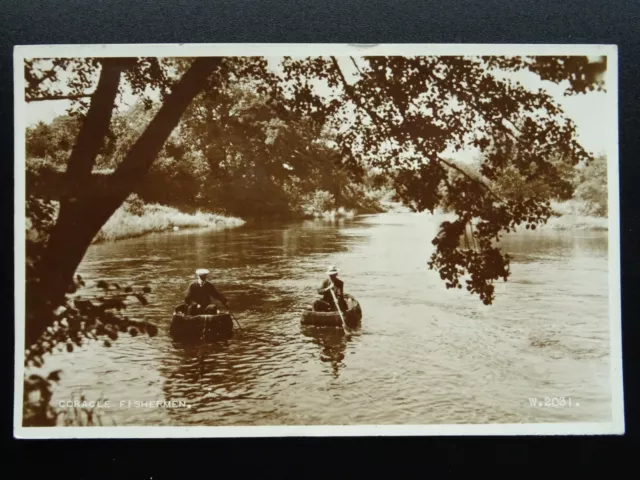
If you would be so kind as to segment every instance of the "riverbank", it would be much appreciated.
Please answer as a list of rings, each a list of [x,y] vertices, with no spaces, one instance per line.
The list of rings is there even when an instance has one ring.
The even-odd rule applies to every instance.
[[[207,228],[220,229],[234,228],[245,224],[246,220],[235,217],[205,212],[185,213],[175,208],[157,204],[147,204],[137,200],[125,202],[109,219],[95,238],[93,243],[100,243],[142,236],[152,233],[190,229],[203,229]],[[562,231],[572,230],[579,231],[608,231],[608,218],[578,214],[572,206],[559,204],[553,207],[558,215],[551,217],[545,225],[541,225],[539,229]],[[359,212],[342,208],[319,212],[309,212],[300,218],[330,219],[354,218]],[[381,211],[388,213],[401,213],[410,212],[408,208],[397,202],[385,201],[380,203]]]
[[[576,231],[608,231],[608,218],[579,215],[564,214],[564,215],[557,217],[551,217],[546,224],[540,227],[543,229],[563,231],[573,230]]]
[[[353,218],[357,215],[355,210],[350,210],[340,207],[341,208],[318,212],[318,211],[311,213],[306,213],[301,217],[304,219],[328,219],[349,218]]]
[[[137,237],[153,233],[179,230],[208,228],[221,229],[238,227],[256,219],[243,219],[231,216],[205,212],[186,213],[169,206],[157,204],[145,204],[137,196],[132,199],[128,200],[110,217],[94,240],[95,244]],[[319,211],[306,212],[299,214],[287,214],[280,217],[274,215],[273,219],[296,219],[300,220],[311,219],[350,219],[361,213],[353,209],[341,208]],[[381,208],[377,213],[387,211]]]
[[[574,204],[568,203],[551,205],[555,213],[544,224],[537,224],[536,231],[608,231],[609,227],[609,221],[608,217],[602,217],[588,214],[583,212]],[[438,210],[437,214],[441,216],[443,220],[447,220],[451,221],[455,220],[455,215],[449,212]],[[402,212],[402,206],[399,206],[394,209],[387,210],[393,212]],[[518,227],[518,232],[525,231],[524,224]]]
[[[560,230],[565,231],[569,230],[584,231],[604,231],[608,230],[608,218],[590,214],[588,206],[581,202],[573,200],[561,203],[557,202],[551,204],[556,215],[552,216],[542,228],[550,230]]]
[[[237,227],[242,225],[246,222],[239,218],[203,212],[197,212],[193,214],[184,213],[174,208],[157,204],[138,204],[134,211],[129,204],[124,203],[109,219],[95,238],[93,243],[98,243],[142,236],[151,233],[178,230],[201,228],[213,228],[220,229]]]

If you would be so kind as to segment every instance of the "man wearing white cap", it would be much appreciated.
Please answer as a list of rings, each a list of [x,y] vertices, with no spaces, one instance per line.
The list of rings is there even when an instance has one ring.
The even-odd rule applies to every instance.
[[[225,297],[216,289],[212,283],[206,280],[207,275],[211,272],[205,269],[197,269],[196,274],[197,280],[190,285],[186,293],[185,302],[188,308],[187,315],[210,314],[218,314],[218,307],[212,301],[217,299],[226,307],[228,307],[228,303]]]
[[[333,292],[337,298],[340,308],[343,312],[348,308],[344,299],[344,282],[337,278],[338,270],[334,264],[326,272],[329,277],[324,280],[321,286],[318,290],[318,294],[322,295],[322,298],[316,300],[313,305],[313,310],[323,312],[337,311],[331,290],[333,289]]]

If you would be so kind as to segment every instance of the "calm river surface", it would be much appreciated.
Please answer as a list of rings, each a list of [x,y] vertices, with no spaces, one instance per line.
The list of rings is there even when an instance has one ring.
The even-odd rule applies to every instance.
[[[59,362],[66,376],[55,398],[64,400],[81,391],[91,400],[103,393],[112,405],[105,413],[119,425],[242,425],[516,423],[572,421],[610,421],[607,232],[528,232],[506,238],[502,245],[514,257],[510,281],[497,284],[496,304],[487,307],[463,290],[446,290],[437,273],[426,268],[439,220],[426,214],[389,213],[341,221],[312,221],[283,224],[249,225],[230,230],[175,232],[92,246],[78,272],[89,281],[104,279],[120,283],[149,282],[153,289],[148,307],[130,306],[128,316],[153,321],[161,330],[156,338],[123,336],[110,348],[92,344],[71,355],[56,355],[47,362]],[[168,333],[171,315],[198,267],[211,269],[211,279],[228,298],[242,328],[232,340],[216,344],[189,346],[173,343]],[[362,329],[348,340],[337,330],[307,330],[299,324],[301,310],[313,300],[328,264],[338,264],[346,290],[361,302],[363,313]],[[177,400],[187,402],[188,408],[119,408],[119,401]],[[571,397],[572,408],[531,408],[530,397]]]

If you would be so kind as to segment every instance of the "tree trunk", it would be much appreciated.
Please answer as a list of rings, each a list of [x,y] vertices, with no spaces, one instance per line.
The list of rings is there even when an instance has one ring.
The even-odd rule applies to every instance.
[[[34,275],[27,279],[26,297],[26,346],[31,345],[48,325],[53,308],[61,303],[72,282],[74,271],[73,264],[79,261],[77,257],[84,255],[84,250],[80,247],[89,233],[82,216],[91,206],[83,198],[97,154],[108,131],[122,72],[133,60],[111,59],[102,59],[101,64],[101,74],[88,113],[84,120],[68,162],[64,180],[63,194],[60,198],[60,210],[58,219],[52,229],[47,246],[41,258],[37,261]]]
[[[72,284],[75,272],[96,235],[104,224],[145,176],[171,132],[176,126],[190,102],[204,87],[209,76],[220,63],[221,58],[202,58],[195,59],[192,66],[174,88],[155,117],[131,148],[123,161],[113,174],[98,183],[91,181],[91,171],[102,140],[107,133],[112,107],[104,110],[105,98],[111,91],[96,90],[89,113],[80,133],[67,170],[70,193],[61,200],[59,217],[52,231],[43,257],[37,266],[33,281],[27,288],[27,319],[26,346],[31,345],[50,324],[52,310],[62,303]],[[101,110],[101,115],[91,115],[92,110]],[[73,161],[77,149],[85,154],[78,154]],[[93,149],[93,143],[98,143],[98,148]]]

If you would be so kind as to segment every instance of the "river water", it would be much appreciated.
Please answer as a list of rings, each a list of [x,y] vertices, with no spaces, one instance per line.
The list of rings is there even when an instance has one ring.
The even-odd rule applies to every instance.
[[[92,246],[78,272],[90,281],[104,279],[122,284],[148,282],[153,289],[147,308],[132,304],[126,314],[156,323],[160,330],[156,338],[123,336],[110,348],[91,344],[70,355],[56,354],[47,364],[60,364],[64,371],[63,383],[54,398],[64,400],[83,392],[89,400],[102,395],[111,402],[104,414],[118,425],[284,425],[524,423],[573,421],[606,422],[611,420],[608,301],[608,249],[606,232],[538,231],[512,235],[500,243],[513,256],[511,280],[496,285],[497,298],[493,306],[486,306],[463,290],[446,290],[437,273],[426,268],[439,219],[426,214],[390,213],[337,221],[325,220],[245,226],[229,230],[174,232]],[[218,343],[192,346],[174,343],[168,333],[171,316],[198,266],[210,269],[212,281],[228,298],[241,328],[232,339]],[[339,330],[301,328],[300,313],[313,299],[329,263],[339,266],[346,290],[361,302],[363,314],[362,328],[347,339]],[[530,398],[564,397],[567,406],[531,407]],[[158,400],[184,401],[187,407],[160,408],[131,403]]]

